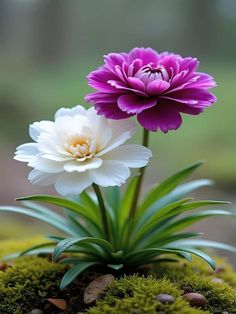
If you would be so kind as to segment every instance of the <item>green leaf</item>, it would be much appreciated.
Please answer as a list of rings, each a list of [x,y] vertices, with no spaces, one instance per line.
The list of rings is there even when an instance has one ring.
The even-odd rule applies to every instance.
[[[92,209],[90,207],[86,207],[80,203],[54,196],[44,195],[30,195],[32,196],[27,196],[16,199],[19,201],[30,200],[36,201],[43,202],[66,208],[82,217],[87,220],[91,223],[99,230],[101,229],[101,226],[99,225],[99,221],[97,217],[97,213],[94,213]]]
[[[126,222],[128,217],[129,217],[129,213],[133,200],[135,189],[138,178],[138,176],[134,176],[130,181],[125,191],[120,204],[118,212],[119,214],[119,220],[121,228],[123,228],[123,227]]]
[[[207,240],[203,239],[197,239],[195,240],[187,240],[177,241],[173,243],[171,243],[171,246],[176,246],[191,247],[206,248],[219,249],[229,251],[235,253],[236,253],[236,247],[235,247],[231,245],[214,241]]]
[[[177,202],[170,203],[163,207],[159,209],[145,222],[144,219],[139,219],[141,220],[135,224],[134,230],[135,238],[135,242],[137,242],[146,234],[151,230],[155,228],[156,224],[160,222],[160,219],[165,219],[166,215],[167,214],[173,210],[173,209],[178,208],[183,204],[187,202],[192,199],[188,198],[190,199],[186,199],[175,201]]]
[[[106,192],[105,197],[107,202],[114,211],[116,214],[118,211],[118,210],[120,203],[120,191],[119,187],[115,186],[111,187],[107,187],[106,189]]]
[[[201,258],[209,264],[214,271],[216,266],[216,265],[214,260],[207,254],[206,253],[199,250],[191,247],[183,248],[178,247],[177,249],[180,250],[180,249],[188,253],[191,253]],[[173,249],[172,245],[170,248],[171,249]]]
[[[124,267],[124,264],[107,264],[108,267],[114,269],[114,270],[118,270]]]
[[[21,252],[19,256],[22,256],[27,255],[27,254],[32,252],[33,251],[43,248],[48,247],[52,247],[52,249],[54,249],[56,244],[55,242],[46,242],[48,243],[44,243],[37,245],[33,246]]]
[[[219,210],[206,210],[197,213],[190,216],[185,217],[176,221],[165,228],[161,231],[163,235],[164,237],[164,235],[176,232],[185,228],[188,227],[196,222],[209,217],[214,216],[233,216],[233,214],[227,211]]]
[[[60,285],[60,289],[62,290],[66,287],[81,273],[88,268],[99,263],[95,262],[78,262],[76,265],[66,272],[61,281]]]
[[[202,180],[198,180],[189,182],[181,185],[177,187],[172,191],[160,199],[156,202],[147,210],[142,219],[145,221],[153,215],[156,211],[169,204],[170,203],[175,202],[185,197],[191,192],[199,188],[211,185],[213,184],[213,182],[209,180],[203,179]]]
[[[113,247],[112,246],[109,242],[105,240],[100,238],[88,237],[81,237],[79,238],[71,238],[65,239],[58,243],[54,251],[53,255],[53,259],[54,261],[57,260],[60,255],[69,248],[74,245],[83,244],[83,243],[88,244],[88,243],[95,244],[99,245],[105,252],[110,253],[113,251]],[[79,253],[79,248],[78,251]]]
[[[166,245],[166,244],[174,242],[178,240],[179,240],[196,237],[204,235],[202,234],[204,233],[191,232],[187,232],[185,233],[176,234],[165,236],[167,237],[162,237],[162,235],[161,234],[157,234],[155,239],[154,241],[154,236],[152,242],[147,244],[148,247],[154,246],[158,244],[160,246]]]
[[[72,234],[70,229],[67,225],[67,223],[66,219],[64,223],[61,222],[56,219],[53,219],[47,215],[45,214],[36,212],[22,207],[10,206],[0,206],[0,211],[10,212],[22,214],[36,219],[47,223],[57,229],[67,234],[74,235]]]
[[[197,168],[202,165],[203,161],[200,161],[195,163],[184,168],[168,178],[155,187],[149,192],[141,205],[139,209],[139,213],[142,214],[145,210],[162,197],[164,196],[176,188],[177,185],[184,180]]]

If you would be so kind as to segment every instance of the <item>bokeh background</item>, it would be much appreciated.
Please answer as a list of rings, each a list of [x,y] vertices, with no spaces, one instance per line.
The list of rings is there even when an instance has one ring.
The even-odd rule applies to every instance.
[[[188,163],[205,158],[206,164],[195,174],[195,178],[208,177],[216,181],[216,187],[201,190],[196,197],[232,200],[232,210],[235,206],[236,168],[235,164],[236,158],[236,99],[235,95],[236,83],[236,42],[235,38],[236,20],[236,0],[230,0],[118,0],[114,1],[104,0],[0,0],[0,178],[0,204],[13,204],[15,197],[29,194],[54,193],[53,188],[43,188],[30,185],[27,180],[28,167],[12,159],[16,145],[29,141],[28,124],[34,121],[53,118],[53,112],[62,106],[70,107],[75,104],[84,104],[84,95],[91,90],[86,83],[86,74],[103,63],[102,56],[111,51],[127,51],[136,46],[150,46],[159,51],[168,50],[187,56],[197,56],[201,61],[201,70],[211,73],[216,79],[218,86],[215,90],[218,100],[217,104],[198,117],[185,116],[182,127],[177,131],[173,131],[167,134],[153,134],[151,139],[154,156],[146,177],[146,187]],[[36,223],[18,216],[0,214],[0,238],[25,236],[49,230],[47,226]],[[208,238],[221,240],[236,244],[236,220],[226,219],[212,219],[198,225],[198,229],[206,231]],[[235,256],[231,255],[231,260],[236,261]]]

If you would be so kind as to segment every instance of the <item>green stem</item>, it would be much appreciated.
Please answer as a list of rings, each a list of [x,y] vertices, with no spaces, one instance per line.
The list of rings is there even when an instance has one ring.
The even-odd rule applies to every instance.
[[[94,183],[93,186],[93,188],[97,197],[101,214],[104,229],[104,233],[106,240],[110,241],[109,230],[107,217],[106,213],[106,209],[103,198],[101,191],[99,187],[99,186]]]
[[[144,167],[140,169],[140,173],[136,186],[134,194],[133,202],[132,203],[130,213],[130,217],[129,217],[131,221],[134,219],[136,211],[139,198],[142,185],[142,183],[146,167]],[[149,141],[149,131],[145,129],[144,129],[143,133],[143,137],[142,144],[143,146],[148,147]]]

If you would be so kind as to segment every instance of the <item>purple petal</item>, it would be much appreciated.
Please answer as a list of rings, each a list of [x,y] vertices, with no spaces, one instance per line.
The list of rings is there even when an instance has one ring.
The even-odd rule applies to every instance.
[[[204,108],[197,108],[184,104],[180,103],[172,102],[172,106],[173,106],[180,112],[192,115],[197,115],[203,112]]]
[[[159,54],[154,50],[150,48],[135,48],[131,50],[128,55],[128,62],[131,63],[132,63],[133,60],[138,59],[142,60],[142,66],[152,62],[154,63],[158,63],[159,59]]]
[[[128,80],[128,82],[133,89],[140,90],[144,92],[145,92],[145,86],[143,82],[139,79],[134,77],[129,77]]]
[[[191,73],[195,71],[197,70],[195,69],[197,69],[199,65],[199,61],[195,58],[187,57],[188,58],[183,58],[181,62],[180,63],[180,71],[184,70],[188,70],[189,73]]]
[[[169,93],[168,96],[161,96],[162,99],[168,99],[187,104],[192,105],[198,105],[202,107],[211,105],[212,103],[216,102],[216,97],[211,93],[206,90],[202,89],[201,89],[188,88],[177,91],[178,92]]]
[[[97,103],[116,103],[118,98],[121,94],[108,93],[98,92],[94,92],[85,96],[85,100],[88,102]]]
[[[150,98],[142,98],[135,95],[130,95],[132,94],[128,95],[123,95],[118,98],[118,107],[123,111],[128,113],[129,114],[138,114],[144,110],[148,108],[150,108],[156,105],[156,99]]]
[[[195,80],[189,84],[189,87],[194,88],[202,88],[206,89],[215,87],[216,85],[215,81],[214,81],[213,77],[208,74],[197,72],[196,71],[195,76],[196,80]]]
[[[163,93],[165,91],[170,87],[170,84],[168,82],[161,80],[155,80],[151,82],[150,82],[147,87],[147,93],[150,95],[159,95]]]
[[[105,68],[104,67],[90,73],[87,78],[88,78],[88,85],[92,87],[101,91],[114,93],[112,92],[117,92],[115,88],[108,84],[107,85],[107,81],[117,79],[117,76],[116,76],[111,72]]]
[[[131,88],[122,82],[117,80],[109,80],[108,83],[112,86],[119,90],[119,89],[122,90],[126,90],[130,92],[133,92],[138,95],[144,97],[148,96],[147,95],[144,91],[137,89]]]
[[[115,66],[120,65],[118,66],[122,66],[123,62],[125,62],[127,58],[127,54],[125,53],[109,53],[109,54],[104,56],[104,60],[106,65],[108,69],[115,72]]]
[[[158,130],[160,130],[165,133],[166,133],[170,130],[175,129],[173,130],[178,129],[182,122],[181,116],[176,108],[167,103],[158,105],[150,109],[148,109],[140,113],[137,117],[140,124],[145,128],[149,130],[154,132]]]
[[[109,119],[113,119],[118,120],[128,118],[132,116],[132,114],[129,114],[120,110],[116,103],[97,103],[94,105],[95,109],[99,115],[102,115]]]

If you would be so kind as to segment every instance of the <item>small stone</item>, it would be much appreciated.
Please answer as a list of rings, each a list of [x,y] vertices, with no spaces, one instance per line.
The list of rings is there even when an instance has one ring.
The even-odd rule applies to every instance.
[[[226,311],[222,311],[224,312],[221,312],[221,314],[228,314],[230,313]]]
[[[34,309],[29,313],[32,314],[43,314],[44,312],[42,310],[38,309]]]
[[[64,299],[52,298],[48,298],[47,301],[49,302],[58,308],[58,309],[65,310],[67,309],[67,305],[65,300]]]
[[[7,269],[8,265],[5,263],[0,263],[0,271],[5,271]]]
[[[176,301],[175,300],[172,295],[166,294],[158,294],[156,297],[157,301],[158,301],[163,304],[172,304]]]
[[[97,300],[99,294],[115,279],[113,275],[109,274],[105,274],[107,275],[100,276],[91,282],[89,284],[86,288],[84,292],[84,296],[83,300],[85,304],[88,304],[93,302]]]
[[[225,271],[225,267],[222,265],[218,265],[220,266],[216,266],[215,273],[221,273]]]
[[[216,278],[212,278],[212,282],[221,284],[224,283],[224,280],[220,278],[214,277]]]
[[[191,306],[200,307],[204,308],[207,303],[207,299],[202,294],[196,293],[187,293],[183,295],[183,298],[187,301],[188,301]]]

